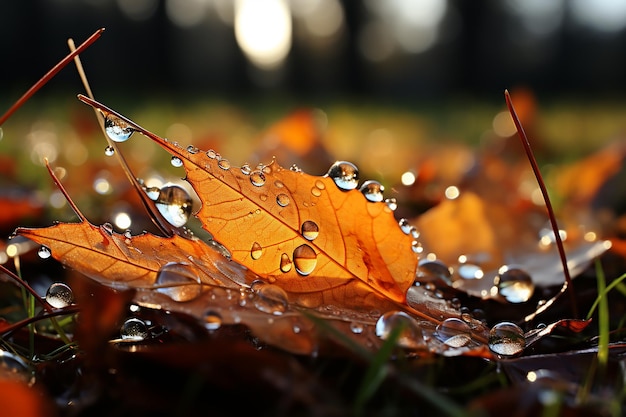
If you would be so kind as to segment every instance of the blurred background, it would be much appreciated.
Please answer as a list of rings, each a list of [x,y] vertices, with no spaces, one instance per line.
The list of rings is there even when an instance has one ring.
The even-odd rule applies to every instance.
[[[0,4],[0,111],[4,111],[68,52],[68,37],[78,45],[101,26],[107,30],[81,57],[96,98],[157,134],[204,149],[216,148],[235,165],[270,161],[274,155],[283,166],[295,164],[311,174],[324,174],[334,159],[357,162],[364,179],[373,178],[385,184],[388,195],[410,202],[423,197],[424,184],[429,184],[434,197],[409,215],[429,206],[477,164],[472,149],[505,150],[519,145],[508,145],[515,134],[502,94],[509,89],[540,160],[549,168],[551,163],[576,160],[621,137],[626,125],[626,2],[618,0],[493,0],[489,1],[443,0],[33,0]],[[64,209],[64,200],[52,187],[42,162],[44,157],[51,161],[81,207],[106,216],[107,207],[97,198],[118,201],[129,188],[115,158],[104,157],[105,142],[90,110],[75,99],[84,90],[74,65],[68,65],[2,127],[0,196],[15,184],[25,184],[42,195],[39,205]],[[121,145],[138,177],[155,179],[157,170],[179,180],[182,174],[168,165],[168,155],[141,138]]]

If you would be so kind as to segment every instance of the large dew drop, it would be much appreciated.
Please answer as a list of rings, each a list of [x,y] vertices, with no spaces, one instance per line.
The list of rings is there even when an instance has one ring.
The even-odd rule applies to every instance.
[[[104,124],[105,128],[105,132],[110,139],[115,142],[124,142],[128,140],[131,136],[135,130],[127,123],[121,119],[113,115],[110,114],[106,116]]]
[[[319,227],[315,222],[308,220],[303,222],[301,228],[301,232],[304,238],[310,241],[312,241],[318,237],[319,233]]]
[[[397,331],[396,345],[406,348],[414,349],[424,345],[423,332],[416,320],[404,312],[398,311],[389,311],[380,316],[376,324],[375,331],[377,336],[384,340],[388,340],[390,336],[394,335]]]
[[[50,249],[45,246],[41,246],[37,253],[38,253],[38,256],[42,259],[46,259],[50,258],[51,254],[51,253]]]
[[[175,301],[180,302],[190,301],[198,297],[203,292],[198,270],[190,264],[170,262],[166,264],[158,271],[155,285],[156,291],[166,295]]]
[[[489,349],[493,352],[504,357],[510,357],[518,355],[524,350],[526,343],[523,330],[515,324],[510,322],[502,322],[495,325],[490,331],[488,342]]]
[[[317,255],[312,247],[306,244],[304,244],[299,246],[294,250],[293,255],[293,261],[295,265],[296,270],[299,274],[304,276],[308,275],[313,272],[316,266],[317,262]]]
[[[532,297],[534,290],[534,286],[532,279],[528,273],[521,269],[507,266],[504,266],[499,269],[498,274],[494,279],[494,283],[498,290],[498,294],[503,297],[508,301],[512,303],[522,303],[527,301]]]
[[[286,207],[290,203],[290,199],[286,194],[282,193],[276,196],[276,201],[278,205],[282,207]]]
[[[124,322],[120,330],[120,335],[123,340],[132,341],[142,341],[148,337],[148,330],[147,326],[144,321],[137,318],[130,318]]]
[[[287,254],[283,253],[281,256],[280,263],[280,270],[284,273],[291,271],[293,264],[291,260]]]
[[[471,341],[471,331],[469,325],[463,320],[456,318],[448,318],[437,326],[435,334],[438,340],[451,347],[455,347],[456,348],[465,346]]]
[[[155,202],[156,207],[166,220],[175,227],[180,227],[186,224],[192,212],[192,200],[186,190],[179,186],[175,185],[167,185],[160,189],[159,195]]]
[[[254,242],[252,245],[250,253],[253,260],[257,260],[262,256],[263,250],[261,246],[258,242]]]
[[[266,181],[266,179],[265,175],[262,171],[258,170],[256,170],[251,172],[249,177],[252,184],[258,187],[260,187],[264,185]]]
[[[58,282],[50,285],[47,291],[45,301],[51,306],[55,308],[65,308],[73,303],[73,293],[70,287],[64,283]]]
[[[337,161],[329,168],[327,175],[334,180],[335,183],[340,189],[345,191],[355,189],[358,184],[359,175],[358,168],[352,163],[345,161]]]
[[[288,304],[288,297],[286,292],[280,287],[276,285],[266,283],[262,281],[255,281],[251,288],[255,292],[254,303],[255,307],[260,311],[274,315],[282,315],[287,310]]]
[[[369,180],[364,182],[360,188],[360,190],[364,195],[368,201],[375,202],[382,202],[384,198],[383,197],[384,186],[377,181]]]

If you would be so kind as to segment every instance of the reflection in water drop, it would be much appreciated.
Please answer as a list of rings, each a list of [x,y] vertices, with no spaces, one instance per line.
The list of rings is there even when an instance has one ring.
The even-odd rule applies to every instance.
[[[183,161],[179,158],[175,156],[172,156],[170,162],[173,167],[179,167],[183,166]]]
[[[291,260],[287,254],[283,253],[281,256],[280,265],[280,269],[283,273],[287,273],[288,272],[292,269],[293,264]]]
[[[190,264],[171,262],[166,264],[158,271],[155,285],[157,286],[156,291],[166,295],[176,302],[185,302],[197,298],[202,292],[202,288],[201,281],[199,277],[199,271]]]
[[[357,188],[359,175],[358,168],[354,164],[344,161],[337,161],[329,168],[327,175],[334,180],[335,184],[342,190],[351,190]]]
[[[356,322],[351,322],[350,325],[350,329],[352,333],[357,334],[361,334],[364,330],[364,326],[362,323]]]
[[[405,218],[401,218],[398,222],[398,223],[400,227],[403,232],[404,233],[408,235],[411,231],[412,226],[410,225],[408,220]]]
[[[256,170],[251,172],[249,177],[252,184],[259,187],[264,185],[266,181],[265,174],[259,170]]]
[[[508,301],[512,303],[522,303],[527,301],[532,297],[534,290],[534,285],[529,274],[519,268],[504,266],[499,269],[498,274],[494,279],[494,283],[498,290],[498,294],[505,298]]]
[[[147,195],[151,200],[156,201],[159,197],[161,191],[160,188],[156,187],[149,187],[145,189],[145,191]]]
[[[51,284],[47,291],[45,299],[48,304],[55,308],[65,308],[73,303],[73,293],[70,287],[64,283],[57,282],[52,284]]]
[[[261,246],[258,242],[254,242],[252,245],[250,253],[253,260],[257,260],[262,256],[263,250]]]
[[[256,281],[251,288],[255,292],[254,303],[255,307],[259,310],[274,315],[282,315],[287,310],[288,304],[288,297],[286,292],[280,287],[276,285],[270,284],[260,281]]]
[[[416,272],[416,280],[426,282],[431,281],[442,280],[448,284],[451,284],[451,279],[452,275],[449,267],[441,261],[436,259],[435,260],[431,260],[427,259],[421,259],[418,264],[418,268]]]
[[[437,326],[435,334],[438,340],[451,347],[461,347],[467,345],[471,339],[471,331],[467,322],[457,318],[448,318]]]
[[[524,350],[526,343],[523,330],[515,324],[510,322],[502,322],[495,325],[490,331],[488,342],[489,349],[493,352],[501,356],[511,357],[520,354]]]
[[[311,241],[317,238],[319,234],[319,227],[315,222],[308,220],[304,222],[303,223],[301,227],[301,232],[304,238],[310,241]]]
[[[208,149],[210,150],[206,151],[206,156],[212,159],[216,159],[217,157],[217,152],[212,149]]]
[[[192,211],[192,200],[186,190],[179,186],[175,185],[166,185],[159,191],[159,195],[155,202],[155,205],[163,217],[171,224],[176,227],[180,227],[186,224]]]
[[[45,246],[41,246],[37,253],[40,259],[46,259],[50,258],[51,254],[51,253],[50,249]]]
[[[285,194],[281,193],[276,196],[276,201],[278,205],[282,207],[287,207],[285,206],[289,205],[290,201],[289,197]]]
[[[399,331],[396,344],[406,348],[418,348],[424,344],[423,332],[416,320],[404,312],[398,311],[389,311],[380,316],[376,324],[375,331],[377,336],[384,340],[386,340],[393,334],[394,330]],[[402,328],[398,329],[399,325]]]
[[[222,324],[222,318],[219,313],[214,311],[210,310],[204,314],[203,319],[204,327],[208,330],[216,330],[220,328]]]
[[[389,198],[384,200],[390,210],[394,211],[396,210],[398,206],[396,198]]]
[[[383,202],[383,196],[384,186],[377,181],[369,180],[364,182],[360,188],[360,190],[364,195],[368,201],[375,202]]]
[[[146,324],[141,320],[137,318],[128,318],[123,324],[120,330],[120,335],[122,339],[130,341],[142,341],[148,337],[148,329]]]
[[[244,163],[240,168],[242,174],[246,175],[250,175],[251,171],[252,171],[250,166],[248,163]]]
[[[231,165],[229,161],[226,159],[223,158],[218,161],[218,165],[221,169],[226,170],[230,169]]]
[[[105,156],[113,156],[115,152],[115,148],[111,146],[107,146],[105,149],[104,154],[105,152]]]
[[[297,272],[302,275],[309,275],[315,269],[317,262],[317,256],[313,248],[306,244],[304,244],[299,246],[294,250],[293,255],[293,260]]]
[[[191,154],[197,154],[199,150],[198,148],[192,145],[190,145],[185,149]]]
[[[320,197],[322,193],[322,192],[319,188],[315,187],[312,187],[311,190],[311,194],[316,197]]]
[[[128,140],[131,136],[133,134],[134,130],[129,124],[117,117],[111,114],[106,116],[104,124],[105,128],[105,132],[110,139],[115,142],[124,142]]]

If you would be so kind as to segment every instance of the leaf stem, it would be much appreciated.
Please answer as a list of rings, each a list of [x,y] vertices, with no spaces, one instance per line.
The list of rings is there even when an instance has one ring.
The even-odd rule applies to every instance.
[[[567,263],[567,260],[559,229],[549,195],[545,183],[541,174],[535,157],[526,134],[515,110],[508,90],[505,90],[505,98],[507,106],[512,117],[521,141],[543,196],[552,228],[555,236],[556,243],[563,268],[563,272],[565,277],[563,292],[569,288],[571,307],[574,318],[578,318],[578,310],[572,281]]]
[[[95,32],[77,48],[60,61],[51,69],[18,99],[0,118],[0,126],[11,117],[11,115],[21,107],[35,93],[69,63],[73,60],[74,57],[88,48],[91,44],[97,40],[105,29],[101,28]]]

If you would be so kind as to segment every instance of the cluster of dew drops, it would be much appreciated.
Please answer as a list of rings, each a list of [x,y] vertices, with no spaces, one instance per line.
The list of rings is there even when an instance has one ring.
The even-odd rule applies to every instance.
[[[163,266],[157,276],[156,285],[157,291],[167,295],[175,301],[187,301],[198,297],[203,291],[198,272],[188,263],[170,263]],[[396,199],[383,197],[384,186],[380,182],[373,180],[364,181],[359,188],[359,170],[352,162],[336,161],[326,173],[343,192],[358,189],[369,202],[384,202],[392,212],[397,208]],[[154,187],[144,189],[163,216],[176,227],[182,227],[187,221],[192,211],[192,201],[188,193],[180,186],[171,185],[160,188]],[[375,328],[376,335],[383,339],[389,337],[396,326],[403,325],[403,331],[396,343],[409,348],[425,347],[430,336],[423,332],[416,320],[404,312],[390,311],[379,316]],[[242,306],[250,300],[258,310],[274,315],[282,315],[288,308],[288,295],[278,286],[260,281],[254,281],[248,290],[242,289],[239,299]],[[462,261],[456,269],[450,268],[431,254],[424,259],[420,259],[414,288],[421,286],[420,277],[440,278],[451,284],[453,273],[463,279],[481,279],[483,275],[480,266]],[[520,354],[525,349],[525,338],[523,330],[513,322],[501,322],[491,327],[488,343],[490,350],[500,357],[512,357]],[[457,303],[451,302],[460,312],[460,318],[451,317],[444,320],[438,325],[433,335],[447,347],[460,348],[470,343],[472,330],[469,323],[473,317]],[[532,293],[532,280],[522,269],[502,267],[494,281],[494,287],[499,294],[512,302],[526,301]],[[105,132],[113,142],[126,142],[136,130],[129,124],[113,115],[107,115],[105,119]],[[133,342],[144,340],[150,336],[148,324],[136,317],[131,317],[124,322],[120,329],[120,339]],[[297,272],[302,275],[309,275],[316,267],[316,256],[313,249],[305,244],[294,250],[293,261]],[[65,283],[53,283],[49,289],[45,300],[54,308],[62,308],[74,302],[71,289]],[[266,183],[266,168],[261,163],[255,170],[245,163],[239,169],[248,176],[252,184],[260,187]],[[423,249],[418,240],[419,231],[404,218],[399,220],[399,226],[402,231],[413,238],[411,249],[415,254],[421,254]],[[204,314],[203,322],[208,331],[220,328],[222,320],[218,312],[210,310]],[[319,228],[314,222],[304,221],[301,230],[302,235],[309,240],[313,240],[319,235]],[[205,153],[209,158],[217,160],[220,169],[231,170],[231,163],[212,149]],[[280,259],[280,271],[289,272],[293,263],[286,253]],[[288,195],[278,193],[276,203],[284,208],[290,203]],[[262,255],[262,248],[255,241],[250,253],[254,260]],[[39,256],[45,259],[51,256],[49,248],[41,247]],[[364,326],[358,323],[349,326],[354,333],[362,333]],[[170,163],[175,167],[180,167],[184,164],[180,158],[173,156]],[[116,150],[111,146],[106,146],[105,155],[112,156]],[[324,184],[320,182],[312,194],[319,196]],[[423,288],[436,294],[434,285],[427,283]],[[186,150],[194,155],[199,149],[190,145]],[[299,168],[294,165],[290,169],[299,173]]]

